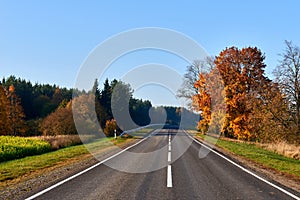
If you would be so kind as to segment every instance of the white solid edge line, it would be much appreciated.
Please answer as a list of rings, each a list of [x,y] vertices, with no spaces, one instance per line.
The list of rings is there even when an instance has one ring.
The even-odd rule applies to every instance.
[[[204,147],[216,154],[237,167],[249,174],[260,180],[277,189],[286,194],[295,199],[300,200],[300,197],[299,197],[284,189],[278,186],[263,178],[254,173],[240,165],[226,157],[212,149],[206,145],[200,142],[194,138],[184,130],[185,133],[194,141]]]
[[[136,143],[128,147],[113,155],[103,160],[88,168],[78,173],[63,180],[41,191],[25,199],[26,200],[31,200],[59,186],[81,175],[104,163],[105,162],[117,156],[131,148],[139,144],[151,136],[148,136]]]
[[[167,186],[168,188],[172,187],[172,178],[171,165],[168,165],[167,170]]]
[[[168,152],[168,162],[171,162],[171,152]]]
[[[169,144],[168,152],[169,151],[171,151],[171,144]]]

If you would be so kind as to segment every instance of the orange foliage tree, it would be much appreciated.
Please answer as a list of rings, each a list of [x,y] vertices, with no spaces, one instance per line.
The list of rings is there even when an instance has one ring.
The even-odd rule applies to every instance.
[[[226,116],[223,128],[224,135],[235,137],[239,139],[248,140],[253,139],[253,128],[250,122],[252,118],[253,110],[253,105],[260,97],[262,93],[262,89],[269,81],[264,75],[264,69],[266,66],[264,63],[264,56],[259,49],[250,47],[239,50],[240,49],[234,47],[224,49],[216,58],[215,64],[221,74],[224,85],[226,109]]]
[[[199,79],[196,81],[194,86],[198,89],[198,94],[194,95],[192,98],[193,102],[193,106],[194,110],[199,111],[201,114],[201,118],[202,118],[198,123],[198,127],[197,127],[202,133],[206,133],[208,130],[210,124],[211,118],[211,98],[210,94],[208,90],[205,76],[207,76],[207,74],[200,73],[199,75]]]
[[[289,115],[288,109],[288,105],[287,101],[282,93],[281,93],[277,84],[272,82],[269,82],[262,87],[262,92],[256,100],[252,105],[253,110],[252,110],[250,123],[249,124],[252,130],[252,134],[255,134],[256,141],[265,142],[271,142],[288,141],[291,139],[290,135],[293,131],[294,126],[291,126],[291,121]]]
[[[15,89],[13,85],[10,86],[8,90],[1,85],[0,86],[0,135],[23,135],[25,132],[25,125],[24,120],[25,116],[23,110],[23,109],[20,103],[20,99],[18,97],[15,93]]]
[[[9,122],[9,117],[8,119],[9,113],[9,102],[7,97],[6,92],[3,86],[1,84],[0,86],[0,135],[8,135],[12,130],[11,124]]]
[[[19,97],[16,95],[14,86],[12,85],[11,85],[7,93],[7,97],[9,101],[10,105],[9,106],[9,122],[11,126],[11,135],[24,135],[25,131],[25,123],[24,121],[25,115],[23,111]]]
[[[114,135],[115,130],[118,136],[121,130],[119,128],[115,119],[110,119],[112,120],[107,120],[106,123],[104,130],[105,135],[109,137],[115,136]]]
[[[197,88],[197,92],[192,97],[192,106],[193,110],[199,112],[201,116],[201,120],[198,123],[198,129],[203,133],[207,133],[220,134],[222,125],[223,125],[225,114],[224,93],[224,89],[223,85],[222,78],[218,70],[214,64],[214,60],[210,57],[209,60],[205,62],[207,64],[201,68],[201,72],[199,72],[198,77],[194,84],[193,88]]]
[[[44,135],[49,136],[49,135],[53,136],[58,135],[66,135],[77,134],[77,131],[74,122],[72,111],[72,101],[69,101],[65,107],[58,107],[55,112],[54,112],[49,115],[42,121],[41,126],[41,130],[43,134]]]

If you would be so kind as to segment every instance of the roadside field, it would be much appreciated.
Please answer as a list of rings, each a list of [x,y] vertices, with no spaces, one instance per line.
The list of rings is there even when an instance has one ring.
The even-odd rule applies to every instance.
[[[39,139],[33,138],[16,137],[12,136],[0,136],[0,162],[16,159],[21,158],[28,156],[37,155],[52,151],[51,150],[51,145],[47,142]]]
[[[46,168],[55,166],[60,164],[64,164],[73,159],[89,154],[89,152],[84,145],[76,145],[78,146],[73,146],[42,154],[42,155],[29,156],[24,158],[8,161],[0,163],[0,182],[3,183],[3,181],[15,179],[22,176],[35,171]],[[87,144],[89,149],[96,150],[100,152],[105,149],[111,147],[115,145],[120,145],[126,141],[134,140],[133,139],[119,138],[116,140],[112,138],[102,138],[93,143]]]

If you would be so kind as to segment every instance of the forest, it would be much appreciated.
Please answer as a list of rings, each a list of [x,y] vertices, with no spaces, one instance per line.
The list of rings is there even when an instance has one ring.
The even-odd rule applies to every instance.
[[[180,121],[180,115],[181,109],[176,107],[160,107],[154,108],[149,100],[137,99],[133,97],[133,92],[129,85],[115,79],[110,82],[106,79],[101,90],[97,78],[91,91],[74,91],[74,89],[61,88],[55,85],[32,83],[23,79],[11,76],[0,81],[0,114],[1,124],[0,135],[25,136],[38,136],[73,135],[78,133],[74,123],[72,108],[72,104],[80,104],[84,102],[89,101],[94,104],[98,122],[107,136],[113,136],[113,129],[117,129],[119,134],[130,127],[125,124],[120,128],[117,124],[113,116],[112,109],[116,104],[120,111],[123,99],[129,98],[129,108],[130,116],[135,124],[139,126],[143,126],[148,125],[151,121],[149,114],[150,107],[154,110],[154,117],[161,115],[161,110],[166,110],[167,115],[166,123],[174,125],[179,125]],[[92,133],[97,131],[96,123],[90,123],[85,132]],[[89,112],[94,112],[89,108],[78,111],[83,115]],[[117,102],[113,102],[112,95],[114,90],[116,95]],[[152,123],[156,123],[154,118],[152,122]],[[84,123],[87,123],[86,118]]]

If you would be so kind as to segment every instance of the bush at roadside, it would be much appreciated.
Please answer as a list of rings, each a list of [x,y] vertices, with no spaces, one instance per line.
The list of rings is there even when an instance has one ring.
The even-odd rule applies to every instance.
[[[83,143],[87,143],[93,141],[94,138],[95,140],[95,136],[93,135],[83,135],[79,137],[79,135],[58,135],[54,136],[41,136],[35,137],[35,138],[46,141],[47,142],[51,145],[52,150],[56,150],[67,147],[77,145],[79,145]]]
[[[115,130],[118,136],[120,132],[120,128],[119,128],[115,119],[111,119],[113,120],[107,120],[105,125],[104,132],[107,137],[113,137],[114,135]]]

